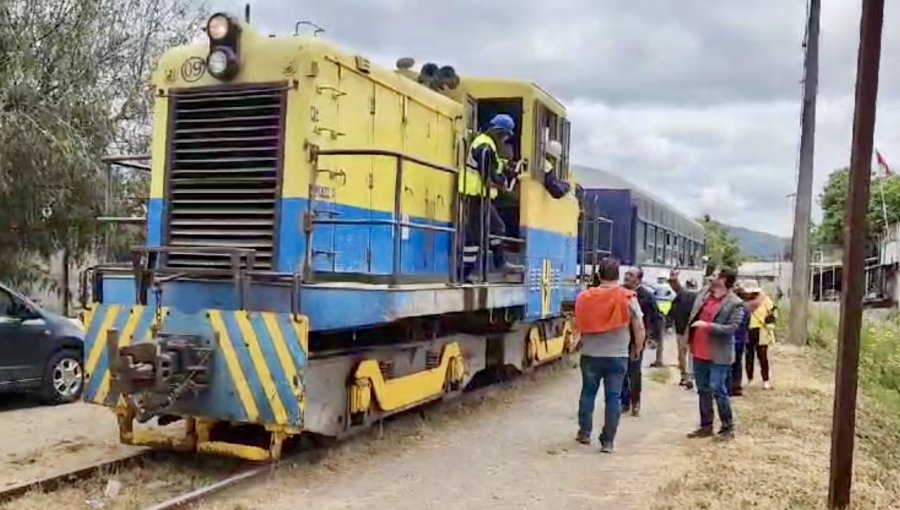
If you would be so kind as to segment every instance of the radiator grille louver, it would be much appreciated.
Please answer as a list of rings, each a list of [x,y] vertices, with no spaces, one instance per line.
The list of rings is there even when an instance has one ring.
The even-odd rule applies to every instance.
[[[268,87],[252,89],[200,90],[173,94],[169,147],[168,184],[168,245],[173,247],[186,246],[206,246],[255,249],[255,269],[272,269],[273,264],[280,169],[283,149],[284,89]],[[227,256],[204,253],[172,252],[168,257],[168,266],[178,268],[227,268],[231,265]]]

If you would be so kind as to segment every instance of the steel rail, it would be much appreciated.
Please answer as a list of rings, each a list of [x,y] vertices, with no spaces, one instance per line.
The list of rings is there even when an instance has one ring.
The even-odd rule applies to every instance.
[[[161,502],[142,508],[142,510],[175,510],[205,500],[214,495],[256,479],[263,475],[274,473],[281,466],[286,464],[310,461],[327,446],[318,446],[298,451],[294,455],[289,455],[277,461],[251,467],[207,485],[190,491]],[[445,402],[457,405],[475,402],[484,398],[517,388],[521,384],[528,383],[529,379],[523,376],[564,368],[568,356],[564,356],[540,365],[509,380],[496,381],[472,390],[452,393],[430,403],[435,404]],[[348,438],[374,429],[381,434],[384,420],[378,420],[343,437]],[[422,404],[407,411],[423,411],[428,404]]]

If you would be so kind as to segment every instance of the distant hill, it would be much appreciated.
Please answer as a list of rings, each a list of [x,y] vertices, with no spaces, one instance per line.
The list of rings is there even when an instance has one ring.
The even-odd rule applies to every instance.
[[[737,240],[742,252],[745,256],[754,257],[763,260],[770,260],[777,255],[783,254],[788,246],[790,239],[741,227],[722,224],[723,227]]]

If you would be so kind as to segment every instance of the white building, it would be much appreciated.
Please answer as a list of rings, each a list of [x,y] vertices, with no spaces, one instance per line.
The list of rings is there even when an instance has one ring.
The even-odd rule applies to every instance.
[[[785,297],[789,294],[791,286],[792,263],[783,261],[772,261],[768,262],[748,262],[741,265],[738,269],[738,279],[749,279],[756,280],[770,296],[774,296],[778,295],[778,289]]]

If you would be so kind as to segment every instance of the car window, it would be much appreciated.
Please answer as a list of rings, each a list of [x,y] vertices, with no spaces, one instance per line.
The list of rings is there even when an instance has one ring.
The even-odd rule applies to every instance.
[[[0,289],[0,317],[12,317],[14,308],[14,302],[11,294],[4,290]]]

